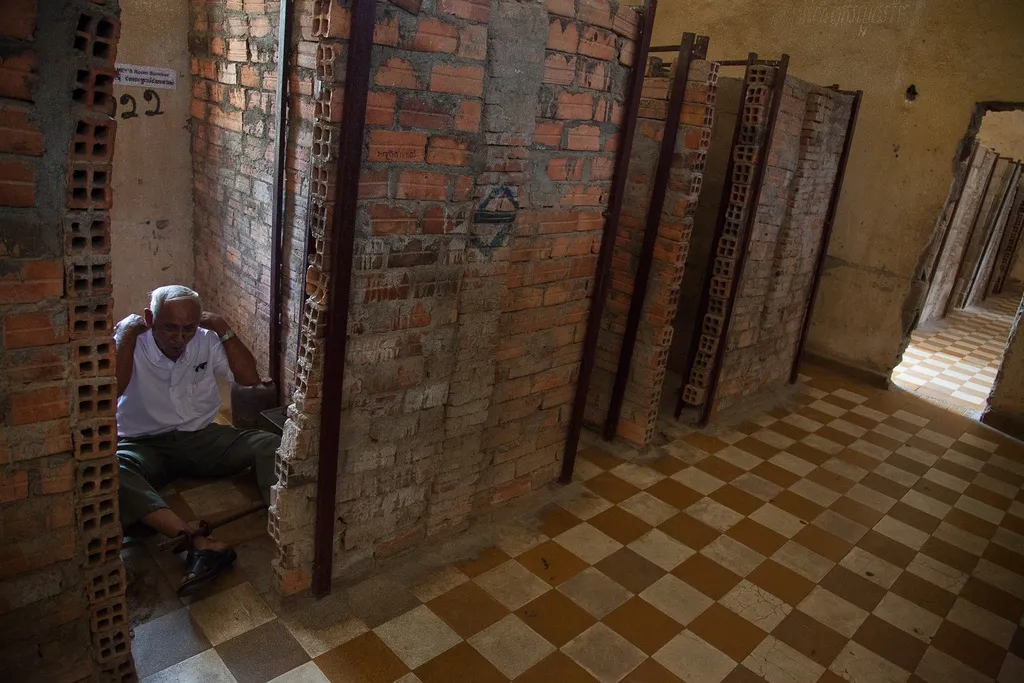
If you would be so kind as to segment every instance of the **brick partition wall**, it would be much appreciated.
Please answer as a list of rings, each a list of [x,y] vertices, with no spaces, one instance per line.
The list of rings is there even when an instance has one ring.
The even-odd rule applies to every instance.
[[[746,259],[740,281],[713,411],[723,410],[767,388],[783,386],[788,380],[810,293],[810,287],[849,120],[853,96],[817,86],[788,75],[785,84]]]
[[[279,3],[262,0],[190,0],[191,27],[189,34],[192,82],[191,110],[194,211],[195,288],[202,294],[205,308],[222,313],[252,351],[262,374],[268,371],[269,348],[273,194],[275,146],[275,110]],[[308,176],[309,151],[312,145],[313,81],[312,26],[313,0],[294,0],[293,42],[290,53],[292,71],[289,85],[288,148],[286,164],[284,276],[283,280],[284,322],[282,333],[284,390],[292,386],[302,299],[307,198],[311,180]]]
[[[603,0],[550,0],[545,4],[501,0],[424,0],[416,14],[391,3],[378,2],[359,205],[343,411],[339,479],[334,573],[355,571],[418,542],[465,528],[473,514],[526,493],[554,479],[566,433],[618,135],[638,18],[633,9]],[[275,567],[282,593],[298,592],[308,585],[312,550],[323,347],[336,159],[349,18],[348,3],[316,1],[313,18],[317,72],[311,174],[311,241],[302,346],[297,385],[278,465],[281,482],[275,489],[270,528],[282,550]]]
[[[704,60],[693,60],[690,67],[665,204],[659,222],[652,269],[626,390],[617,436],[642,447],[653,438],[673,334],[672,322],[680,302],[680,292],[697,203],[701,188],[714,115],[718,65]],[[620,232],[613,258],[612,279],[603,319],[593,380],[588,397],[587,421],[602,424],[608,407],[634,284],[655,173],[663,137],[674,67],[652,57],[648,65],[634,145],[630,161],[626,194],[620,220]]]
[[[112,338],[109,216],[111,160],[115,135],[113,69],[120,26],[116,1],[10,0],[0,13],[0,270],[0,324],[2,328],[0,398],[0,680],[54,683],[93,681],[127,683],[135,680],[125,602],[125,574],[119,555],[121,535],[117,501],[114,353]]]
[[[1005,193],[1000,199],[1006,198],[1001,207],[997,205],[996,212],[986,235],[989,239],[977,265],[977,278],[965,297],[965,306],[979,306],[990,293],[993,282],[993,272],[997,265],[1000,252],[1009,248],[1006,243],[1007,231],[1011,226],[1011,218],[1017,203],[1020,175],[1017,169],[1018,165],[1014,164],[1011,168]]]

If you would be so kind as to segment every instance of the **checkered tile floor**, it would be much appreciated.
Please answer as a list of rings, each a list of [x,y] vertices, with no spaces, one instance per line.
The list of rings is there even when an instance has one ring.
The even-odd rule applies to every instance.
[[[134,646],[144,682],[332,683],[551,682],[817,683],[903,681],[931,683],[1024,682],[1024,445],[900,390],[881,391],[816,372],[791,407],[771,411],[714,436],[697,432],[665,446],[658,459],[642,464],[626,463],[594,447],[581,453],[573,486],[552,491],[555,502],[530,523],[509,526],[493,546],[467,559],[413,577],[398,570],[337,591],[324,601],[281,606],[261,587],[258,564],[241,568],[205,595],[136,628]]]
[[[897,385],[926,397],[951,406],[963,414],[975,417],[984,409],[1003,355],[1010,329],[1021,298],[1021,293],[1017,291],[989,298],[983,308],[972,308],[953,311],[946,319],[921,327],[912,334],[911,342],[904,354],[901,364],[894,369],[892,379]]]

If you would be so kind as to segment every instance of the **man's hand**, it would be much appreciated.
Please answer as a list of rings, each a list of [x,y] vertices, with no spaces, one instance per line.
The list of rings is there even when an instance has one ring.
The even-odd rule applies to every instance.
[[[199,326],[214,332],[219,336],[223,336],[231,328],[223,317],[218,314],[204,311],[201,316]]]
[[[144,333],[148,329],[148,325],[143,317],[137,314],[130,314],[115,325],[113,334],[116,347],[120,348],[125,341],[133,340],[140,334]]]

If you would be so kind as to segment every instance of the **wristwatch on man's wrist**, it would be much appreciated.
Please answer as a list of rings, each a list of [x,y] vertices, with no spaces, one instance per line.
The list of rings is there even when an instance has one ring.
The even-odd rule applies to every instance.
[[[231,328],[228,328],[226,332],[218,337],[222,343],[225,343],[236,336],[234,332]]]

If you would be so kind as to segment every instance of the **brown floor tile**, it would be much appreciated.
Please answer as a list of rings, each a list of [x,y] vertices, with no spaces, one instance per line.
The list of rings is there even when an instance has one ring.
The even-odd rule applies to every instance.
[[[489,548],[481,551],[476,557],[454,563],[454,566],[471,578],[484,573],[498,566],[511,559],[506,553],[497,548]]]
[[[356,680],[362,683],[390,683],[408,672],[408,667],[371,631],[360,636],[319,656],[314,660],[317,666],[331,683],[349,683]]]
[[[957,441],[951,448],[959,452],[987,463],[991,456],[989,452],[984,449],[976,447],[961,441]]]
[[[1020,535],[1024,535],[1024,519],[1007,513],[1001,523],[1001,526]],[[1020,493],[1024,493],[1023,489]]]
[[[831,669],[826,669],[820,677],[818,678],[817,683],[849,683],[846,679],[830,670]]]
[[[886,463],[893,466],[918,476],[922,476],[928,471],[929,467],[924,464],[899,453],[895,453],[886,458]]]
[[[791,491],[787,490],[778,494],[771,502],[776,506],[792,514],[808,523],[816,518],[825,508]]]
[[[638,488],[621,479],[609,472],[604,472],[584,482],[584,486],[605,499],[614,504],[624,501],[639,492]]]
[[[893,452],[904,444],[894,439],[885,436],[874,431],[869,431],[861,437],[864,440],[881,447],[891,452]]]
[[[628,548],[622,548],[599,562],[594,566],[604,574],[634,594],[638,594],[665,575],[664,570]]]
[[[649,531],[653,528],[647,523],[617,506],[613,506],[588,520],[591,525],[622,544],[627,545]]]
[[[468,638],[503,618],[508,614],[508,610],[474,582],[468,581],[427,603],[428,607],[443,620],[461,637]]]
[[[738,448],[759,458],[767,460],[779,453],[782,449],[764,442],[752,436],[749,436],[733,444]]]
[[[663,523],[658,527],[663,532],[695,550],[699,550],[717,538],[720,534],[717,530],[697,520],[685,513],[681,512]]]
[[[948,460],[941,459],[935,463],[935,468],[965,481],[973,481],[976,475],[976,471]]]
[[[853,604],[869,612],[873,611],[885,595],[887,590],[841,565],[837,565],[828,573],[820,583],[821,587],[826,589]]]
[[[868,471],[872,471],[878,465],[878,461],[869,456],[852,449],[847,448],[840,452],[836,457],[844,461]]]
[[[830,426],[826,425],[815,432],[817,435],[839,444],[845,447],[857,440],[857,437],[841,431]]]
[[[925,427],[930,430],[944,435],[957,440],[964,431],[969,422],[966,419],[958,418],[951,413],[947,413],[951,418],[939,417],[931,420]]]
[[[766,556],[770,556],[788,541],[786,537],[746,517],[729,529],[727,535]]]
[[[907,504],[899,501],[890,510],[888,514],[894,518],[922,531],[929,534],[933,533],[941,522],[941,520]]]
[[[837,563],[841,561],[849,552],[853,544],[826,531],[814,524],[807,524],[793,537],[794,541],[820,555]]]
[[[711,456],[699,462],[694,466],[705,472],[725,482],[729,482],[744,473],[744,470],[716,456]]]
[[[803,442],[796,442],[787,448],[786,452],[820,466],[833,456],[825,452],[817,449]]]
[[[1001,481],[1012,485],[1016,487],[1021,487],[1024,483],[1024,477],[1008,470],[1001,468],[990,463],[986,463],[982,468],[981,472]]]
[[[904,407],[908,400],[910,400],[910,395],[890,390],[879,394],[870,398],[861,405],[871,409],[890,414]]]
[[[998,509],[1004,511],[1008,510],[1012,504],[1013,500],[1000,495],[995,492],[972,483],[965,491],[965,495],[985,503]]]
[[[860,483],[872,489],[897,500],[901,498],[910,488],[901,485],[887,478],[871,472],[862,479]]]
[[[716,600],[720,599],[741,581],[741,577],[737,575],[701,554],[696,554],[687,559],[673,570],[672,574],[699,590],[703,594]]]
[[[603,623],[614,630],[648,655],[652,655],[656,652],[683,629],[682,625],[639,597],[633,597],[602,619]]]
[[[794,610],[772,631],[772,635],[807,657],[823,666],[827,667],[846,645],[848,639],[798,610]]]
[[[652,469],[667,476],[671,476],[684,469],[687,465],[677,458],[667,455],[646,464]]]
[[[1015,632],[1014,636],[1009,647],[1009,651],[1021,658],[1024,659],[1024,627],[1018,627]]]
[[[914,671],[927,649],[927,644],[872,614],[870,614],[855,634],[853,640],[871,650],[885,659],[896,664],[908,672]]]
[[[808,435],[809,432],[796,426],[783,421],[780,418],[780,421],[775,423],[771,426],[772,431],[774,431],[796,441],[798,441]]]
[[[920,430],[920,427],[912,423],[903,420],[894,416],[890,416],[883,421],[883,423],[889,426],[914,435]]]
[[[744,434],[749,435],[753,434],[764,428],[762,425],[749,421],[745,421],[734,427],[735,430]]]
[[[502,683],[509,680],[501,673],[482,655],[468,643],[462,642],[429,661],[415,670],[416,676],[424,683],[449,683],[453,681],[471,681],[475,683]]]
[[[713,492],[709,497],[718,502],[745,516],[751,514],[762,506],[764,502],[752,495],[730,484],[728,484]]]
[[[596,620],[587,612],[559,591],[549,591],[516,611],[516,615],[526,624],[557,647],[561,647],[591,626]]]
[[[978,562],[978,558],[965,550],[936,537],[932,536],[922,545],[921,552],[969,575],[972,573]]]
[[[799,476],[772,463],[765,462],[758,465],[751,470],[752,473],[773,483],[781,487],[786,488],[800,480]]]
[[[682,440],[687,443],[708,454],[713,454],[727,447],[727,443],[715,437],[698,432],[694,432],[684,436]]]
[[[792,606],[799,604],[812,590],[815,584],[804,577],[768,558],[746,577],[751,582],[776,596]]]
[[[991,539],[997,529],[996,525],[957,508],[953,508],[946,516],[945,521],[969,532],[986,539]]]
[[[604,470],[608,470],[622,464],[622,460],[597,447],[589,447],[579,451],[579,457],[586,459]]]
[[[518,562],[551,585],[556,586],[575,576],[588,567],[587,563],[557,543],[549,540],[523,553],[516,558]]]
[[[1014,623],[1019,623],[1021,618],[1024,614],[1024,600],[1018,598],[975,577],[970,577],[960,593],[961,597],[985,609]]]
[[[815,409],[809,406],[806,406],[795,412],[797,414],[825,425],[836,417]],[[847,419],[853,423],[854,420],[844,416],[844,419]],[[876,423],[873,420],[869,425],[873,427]]]
[[[767,634],[751,622],[716,602],[708,608],[687,627],[705,641],[740,663],[763,641]]]
[[[954,505],[961,495],[952,489],[947,488],[927,479],[921,478],[912,488],[912,489],[949,505]]]
[[[682,680],[670,672],[652,659],[647,659],[625,677],[620,683],[684,683]],[[554,678],[553,680],[547,683],[554,683]]]
[[[854,412],[849,412],[842,417],[846,421],[868,430],[874,428],[878,423],[875,419]]]
[[[988,560],[1017,574],[1024,575],[1024,556],[995,543],[990,543],[985,550],[983,554],[984,559]]]
[[[593,677],[566,655],[560,652],[556,651],[515,679],[516,683],[597,683],[597,679]],[[465,680],[461,678],[452,678],[452,683]]]
[[[670,478],[665,478],[644,490],[649,494],[681,510],[686,508],[703,498],[702,494]]]
[[[858,541],[857,546],[898,567],[905,569],[913,560],[916,555],[916,551],[873,530],[871,530]]]
[[[987,640],[949,621],[944,621],[930,643],[938,649],[950,655],[980,672],[992,678],[996,678],[999,674],[1006,653],[1003,649]]]
[[[955,595],[909,572],[903,572],[891,588],[892,592],[941,617],[945,617],[956,601]]]
[[[559,535],[581,523],[580,519],[560,506],[552,505],[544,509],[540,515],[540,522],[537,528],[540,533],[552,538]]]
[[[262,683],[286,673],[311,659],[278,618],[274,620],[218,645],[217,652],[238,683]]]
[[[840,494],[845,494],[855,485],[854,481],[822,467],[819,467],[807,475],[808,479]]]

